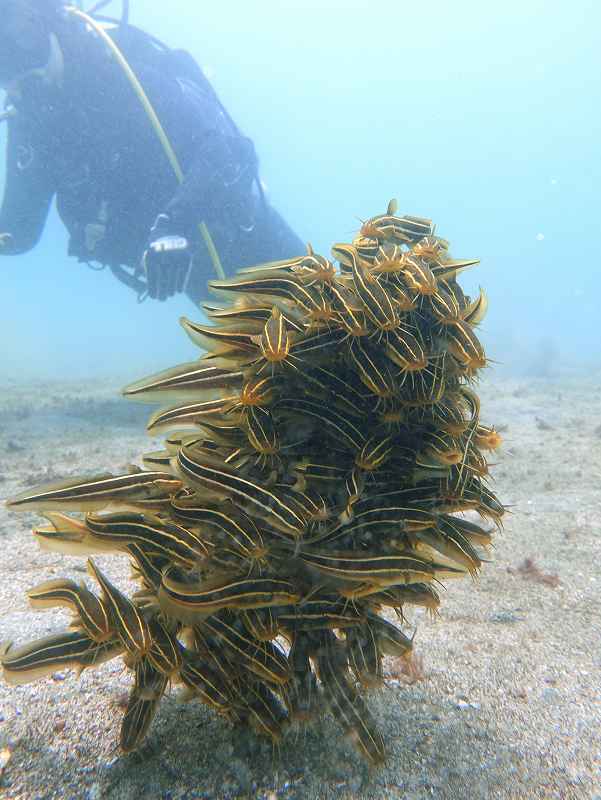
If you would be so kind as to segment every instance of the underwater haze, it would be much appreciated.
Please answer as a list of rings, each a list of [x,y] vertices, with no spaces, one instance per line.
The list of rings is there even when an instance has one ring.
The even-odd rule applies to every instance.
[[[188,49],[203,67],[233,118],[256,145],[270,199],[301,237],[326,255],[333,240],[349,241],[364,218],[385,211],[389,198],[398,197],[400,212],[432,218],[457,258],[480,257],[482,266],[461,281],[472,294],[481,282],[490,297],[490,310],[481,330],[488,354],[508,371],[521,374],[598,367],[601,362],[598,288],[601,103],[599,90],[601,6],[594,2],[402,2],[240,2],[206,3],[195,0],[133,0],[131,21],[173,46]],[[197,319],[200,314],[183,295],[164,303],[148,300],[142,304],[107,271],[96,272],[66,256],[67,237],[54,211],[41,241],[29,255],[1,259],[0,369],[9,379],[108,376],[130,380],[197,355],[176,321],[181,314]],[[0,185],[5,181],[2,156]]]
[[[289,255],[307,243],[329,257],[332,244],[356,241],[362,222],[387,213],[374,226],[383,245],[376,258],[365,242],[333,248],[340,270],[306,261],[268,285],[267,308],[252,306],[255,274],[212,302],[227,305],[206,324],[200,307],[184,296],[140,302],[110,271],[92,269],[67,255],[68,237],[55,209],[34,251],[22,256],[0,257],[0,800],[601,800],[601,0],[129,0],[131,22],[173,47],[191,52],[243,134],[253,140],[269,200],[299,237]],[[92,88],[105,85],[108,95],[72,93],[95,105],[83,123],[66,128],[63,150],[79,156],[93,138],[100,182],[91,202],[78,208],[82,224],[102,222],[103,205],[128,231],[132,262],[143,247],[148,221],[134,231],[139,199],[161,203],[161,174],[172,175],[139,106],[139,98],[118,74],[105,84],[98,76],[112,72],[93,36],[79,38]],[[481,259],[455,283],[433,266],[439,240],[422,238],[430,218],[461,263]],[[183,161],[189,154],[177,136],[187,105],[152,94]],[[231,266],[224,240],[248,241],[238,216],[221,230],[217,214],[205,209],[224,264]],[[129,140],[140,150],[113,144],[123,130],[121,113],[105,144],[94,121],[126,107]],[[0,0],[0,77],[6,79],[12,31]],[[219,170],[214,207],[236,182],[234,170]],[[64,169],[70,199],[86,186],[85,172]],[[195,199],[208,184],[202,169],[188,171]],[[5,182],[5,126],[0,124],[0,196]],[[185,331],[217,359],[189,367],[202,353]],[[98,0],[71,0],[90,12]],[[101,9],[118,17],[121,0]]]

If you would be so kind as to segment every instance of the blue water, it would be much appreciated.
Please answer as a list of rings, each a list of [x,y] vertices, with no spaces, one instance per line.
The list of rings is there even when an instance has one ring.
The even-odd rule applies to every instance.
[[[601,164],[599,5],[593,2],[425,2],[246,2],[200,3],[195,0],[132,0],[132,20],[172,45],[190,50],[209,75],[231,115],[256,144],[270,198],[302,237],[326,253],[333,241],[350,240],[363,218],[383,211],[390,197],[398,197],[401,212],[434,218],[439,234],[450,240],[455,257],[481,257],[482,265],[464,276],[464,288],[486,287],[492,306],[481,331],[491,357],[518,374],[536,368],[537,359],[550,359],[554,368],[599,365],[601,358],[598,277]],[[194,356],[195,352],[176,322],[180,315],[199,316],[187,298],[137,304],[134,296],[107,272],[94,272],[66,256],[66,237],[54,213],[36,250],[24,256],[0,259],[0,372],[12,378],[115,375],[132,378]]]

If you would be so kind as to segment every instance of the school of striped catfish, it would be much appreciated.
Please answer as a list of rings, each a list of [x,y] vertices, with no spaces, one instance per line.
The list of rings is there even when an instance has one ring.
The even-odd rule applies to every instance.
[[[385,213],[367,220],[351,244],[334,244],[331,260],[312,251],[295,259],[242,270],[234,278],[209,284],[222,303],[205,306],[209,325],[182,320],[185,331],[203,351],[198,360],[172,368],[125,388],[126,397],[162,403],[147,425],[152,435],[164,434],[164,449],[142,455],[143,468],[133,467],[125,474],[84,477],[27,491],[7,502],[11,509],[36,510],[50,522],[33,533],[44,550],[85,555],[93,587],[70,580],[50,580],[28,592],[32,608],[66,607],[74,614],[69,629],[24,645],[2,644],[0,656],[5,681],[18,686],[68,667],[80,672],[120,656],[134,676],[121,728],[120,745],[124,752],[134,751],[145,737],[165,691],[179,684],[181,699],[201,701],[234,724],[246,724],[277,743],[288,723],[305,724],[327,707],[364,757],[375,766],[386,760],[384,740],[366,703],[366,693],[384,683],[383,656],[409,658],[414,640],[404,631],[406,606],[423,606],[435,615],[440,602],[437,585],[451,578],[477,574],[505,510],[491,489],[486,454],[501,445],[498,431],[481,421],[476,379],[488,361],[475,331],[486,313],[486,294],[468,298],[457,281],[461,271],[479,262],[451,258],[448,245],[428,219],[398,215],[394,200]],[[130,599],[108,579],[92,556],[113,552],[129,557],[139,589]]]

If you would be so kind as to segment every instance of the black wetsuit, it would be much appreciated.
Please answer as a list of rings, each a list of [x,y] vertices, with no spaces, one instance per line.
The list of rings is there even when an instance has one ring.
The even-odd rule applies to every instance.
[[[303,243],[265,200],[257,174],[257,159],[252,142],[239,132],[196,63],[185,52],[162,49],[144,34],[131,26],[111,33],[140,81],[176,153],[185,177],[180,186],[161,144],[125,74],[96,35],[85,30],[79,21],[66,19],[55,32],[64,55],[64,78],[61,86],[53,89],[38,78],[29,78],[15,103],[19,114],[9,120],[6,187],[0,215],[0,231],[13,237],[0,253],[15,254],[30,250],[37,242],[43,230],[52,198],[56,195],[58,211],[70,234],[69,254],[84,261],[108,265],[123,278],[128,276],[120,267],[138,268],[154,220],[160,212],[168,214],[175,231],[193,242],[194,265],[186,291],[194,301],[206,296],[206,281],[217,276],[197,224],[204,219],[227,274],[239,267],[294,256],[304,252]]]

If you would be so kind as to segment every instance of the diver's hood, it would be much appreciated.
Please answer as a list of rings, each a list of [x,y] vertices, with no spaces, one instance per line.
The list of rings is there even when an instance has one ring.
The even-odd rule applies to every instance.
[[[32,78],[37,78],[44,83],[50,86],[60,87],[63,81],[64,67],[64,60],[63,53],[55,33],[48,33],[48,58],[45,64],[41,66],[33,66],[12,77],[9,81],[5,82],[4,87],[9,97],[16,98],[20,96],[24,82]]]

